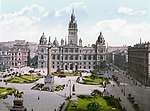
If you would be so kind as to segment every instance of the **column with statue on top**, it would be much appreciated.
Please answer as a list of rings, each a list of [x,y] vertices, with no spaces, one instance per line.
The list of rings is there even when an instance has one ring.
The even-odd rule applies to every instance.
[[[54,84],[54,77],[51,73],[51,65],[52,61],[51,63],[52,59],[52,56],[51,58],[52,53],[51,49],[52,47],[52,45],[50,41],[50,37],[49,36],[49,41],[47,50],[48,50],[47,64],[47,75],[46,75],[44,83],[45,83],[44,87],[49,87],[53,92]]]

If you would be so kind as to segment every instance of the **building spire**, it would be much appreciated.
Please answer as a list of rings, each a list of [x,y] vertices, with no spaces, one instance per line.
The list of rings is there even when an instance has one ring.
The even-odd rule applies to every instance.
[[[52,38],[49,36],[49,40],[48,45],[52,44],[51,43],[50,39]]]
[[[74,9],[73,7],[71,17],[71,21],[74,21],[75,20]]]
[[[66,37],[65,38],[65,46],[67,44]]]
[[[142,42],[141,37],[140,39],[140,45]]]
[[[72,13],[74,16],[74,8],[72,8]]]
[[[102,35],[102,31],[100,29],[100,37]]]

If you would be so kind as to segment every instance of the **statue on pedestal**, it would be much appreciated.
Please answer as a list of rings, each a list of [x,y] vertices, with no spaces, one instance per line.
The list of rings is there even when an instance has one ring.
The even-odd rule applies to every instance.
[[[23,99],[22,96],[23,92],[19,92],[18,89],[14,94],[15,98],[13,102],[14,104],[14,106],[9,110],[12,111],[26,111],[28,110],[24,107],[23,103]]]

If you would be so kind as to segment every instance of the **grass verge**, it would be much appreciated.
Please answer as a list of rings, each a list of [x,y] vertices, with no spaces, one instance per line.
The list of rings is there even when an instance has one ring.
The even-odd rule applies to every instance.
[[[0,99],[3,98],[3,99],[7,98],[7,95],[10,95],[15,92],[15,89],[14,88],[10,88],[0,87]]]
[[[67,106],[65,110],[66,111],[87,111],[87,105],[90,103],[96,101],[94,102],[98,102],[101,106],[101,110],[99,111],[122,111],[122,109],[120,104],[118,100],[114,98],[111,97],[101,96],[94,99],[92,96],[88,96],[82,95],[80,97],[79,95],[77,101],[73,100],[70,101]],[[73,107],[76,105],[76,108]]]
[[[42,78],[42,76],[41,75],[33,74],[27,74],[18,76],[11,77],[11,78],[6,80],[6,82],[11,83],[32,83],[36,81],[40,78]]]

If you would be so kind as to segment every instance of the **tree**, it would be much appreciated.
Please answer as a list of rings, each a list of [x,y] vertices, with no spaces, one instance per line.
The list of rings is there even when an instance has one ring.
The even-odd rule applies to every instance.
[[[97,74],[95,70],[94,70],[92,71],[91,72],[91,77],[94,81],[97,76]]]
[[[88,104],[87,107],[87,111],[101,111],[101,105],[97,102],[92,102]]]
[[[96,89],[92,91],[94,92],[91,93],[91,97],[92,96],[95,98],[101,96],[102,96],[102,92],[100,92],[100,91]]]

